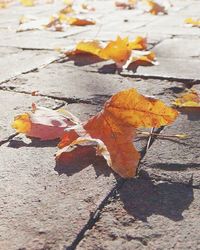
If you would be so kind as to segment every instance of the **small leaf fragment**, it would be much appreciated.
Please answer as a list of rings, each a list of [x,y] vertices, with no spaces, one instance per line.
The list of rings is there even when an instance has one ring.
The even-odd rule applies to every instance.
[[[134,9],[135,8],[138,1],[136,0],[128,0],[127,2],[123,1],[124,2],[118,1],[115,2],[115,6],[122,9]]]
[[[144,0],[146,4],[150,7],[149,12],[153,15],[158,15],[160,13],[167,14],[167,12],[164,6],[161,5],[152,0]]]
[[[200,29],[200,19],[186,18],[184,22],[189,25],[193,27],[199,27]]]
[[[200,94],[197,90],[193,89],[191,89],[187,91],[174,101],[173,104],[178,107],[196,107],[196,108],[200,107]]]

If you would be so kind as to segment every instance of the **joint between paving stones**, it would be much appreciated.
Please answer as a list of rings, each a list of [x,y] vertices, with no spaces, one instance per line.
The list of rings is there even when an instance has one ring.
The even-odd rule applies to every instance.
[[[107,195],[101,202],[95,211],[95,212],[92,213],[90,218],[83,228],[80,231],[77,235],[77,236],[70,246],[65,246],[64,250],[75,250],[76,248],[79,244],[84,238],[85,234],[87,231],[92,229],[99,220],[101,213],[102,210],[109,204],[114,200],[117,198],[118,190],[120,190],[127,181],[127,179],[120,178],[117,183],[111,190]],[[140,161],[138,165],[138,169],[139,169],[140,163],[141,161],[144,157],[147,151],[153,144],[156,139],[150,136],[149,139],[149,145],[147,142],[147,147],[144,148],[141,153],[141,157]],[[159,133],[163,130],[163,126],[161,129],[157,130],[156,129],[157,133]],[[140,240],[138,239],[141,243],[142,239]],[[144,244],[142,243],[144,246],[145,244],[144,242]],[[151,140],[152,138],[152,142]]]
[[[86,231],[92,229],[99,219],[101,214],[101,212],[105,206],[112,202],[112,200],[116,198],[117,192],[124,184],[126,181],[127,180],[120,178],[117,183],[112,189],[101,202],[98,206],[96,210],[92,213],[88,221],[85,225],[80,231],[70,246],[64,246],[64,250],[75,250],[78,245],[84,238]]]
[[[86,100],[78,98],[73,98],[61,97],[57,97],[50,95],[46,95],[38,93],[37,96],[49,98],[55,100],[57,100],[65,102],[66,103],[61,104],[61,105],[55,109],[58,109],[62,107],[66,104],[78,104],[78,103],[95,105],[97,103],[95,103],[91,100],[86,99]],[[23,94],[28,95],[32,95],[32,93],[27,91],[19,91],[15,90],[15,88],[14,87],[10,87],[0,86],[0,91],[6,91],[10,92]]]

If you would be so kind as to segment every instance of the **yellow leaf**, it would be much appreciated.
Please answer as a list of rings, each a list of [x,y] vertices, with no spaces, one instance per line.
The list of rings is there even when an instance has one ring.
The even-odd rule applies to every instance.
[[[24,114],[16,116],[14,121],[12,125],[13,128],[19,133],[29,133],[31,129],[31,126],[30,115],[27,113]]]
[[[157,3],[152,0],[145,0],[145,2],[149,5],[150,9],[149,12],[154,15],[156,15],[160,13],[166,14],[167,13],[164,6],[161,6],[161,5]]]
[[[27,7],[31,7],[35,5],[35,0],[19,0],[21,4]]]
[[[172,103],[178,107],[200,107],[200,94],[196,91],[198,90],[192,89],[190,90],[187,91],[187,92],[183,94]]]
[[[200,27],[200,20],[199,19],[187,18],[185,20],[186,25],[187,24],[189,24],[194,27]]]
[[[142,36],[137,36],[135,40],[130,42],[129,43],[129,48],[132,50],[146,50],[147,48],[147,38],[141,37]]]

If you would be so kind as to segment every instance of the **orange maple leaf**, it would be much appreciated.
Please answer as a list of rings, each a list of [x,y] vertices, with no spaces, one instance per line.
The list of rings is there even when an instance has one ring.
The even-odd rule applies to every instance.
[[[161,6],[161,5],[157,3],[152,0],[145,0],[145,1],[148,5],[150,7],[149,12],[154,15],[156,15],[160,13],[167,14],[167,12],[164,6]]]
[[[194,89],[191,89],[189,90],[185,93],[183,94],[173,102],[174,105],[178,107],[193,107],[197,108],[198,107],[199,109],[200,105],[200,93],[198,93],[198,91]]]
[[[97,154],[103,156],[114,171],[123,177],[128,178],[135,175],[137,166],[140,158],[140,155],[134,146],[133,141],[136,132],[136,128],[145,127],[158,127],[170,124],[174,121],[178,114],[178,111],[166,106],[162,101],[140,95],[135,89],[129,89],[115,94],[111,99],[106,102],[103,110],[84,124],[69,128],[64,135],[59,145],[61,149],[56,156],[57,162],[67,160],[70,153],[70,157],[73,150],[77,148],[79,145],[84,146],[97,146]]]
[[[131,60],[132,51],[137,50],[145,50],[147,47],[147,43],[146,38],[145,38],[138,36],[134,41],[130,41],[126,38],[122,39],[122,38],[118,36],[116,40],[108,42],[107,45],[103,45],[100,43],[101,42],[96,40],[92,41],[82,41],[77,44],[75,49],[71,51],[66,51],[65,53],[67,56],[74,55],[81,53],[87,53],[95,55],[104,60],[113,60],[119,68],[123,67],[127,62],[130,59],[131,62],[135,60]],[[150,52],[146,52],[144,53],[148,53]]]
[[[117,1],[115,2],[115,6],[122,9],[134,9],[137,3],[137,0],[128,0],[127,2],[123,2],[119,1],[121,2]]]
[[[67,21],[68,23],[68,24],[76,26],[80,26],[93,25],[97,22],[94,21],[89,19],[85,19],[76,17],[69,17]]]

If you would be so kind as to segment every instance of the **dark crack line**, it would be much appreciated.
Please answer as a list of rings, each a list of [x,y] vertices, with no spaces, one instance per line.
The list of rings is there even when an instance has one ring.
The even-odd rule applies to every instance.
[[[27,47],[13,46],[8,46],[0,45],[0,48],[12,48],[17,49],[23,51],[29,50],[32,51],[55,51],[55,49],[51,48],[53,49],[48,48],[50,49],[46,48],[37,48]]]
[[[49,65],[53,63],[58,62],[63,58],[63,56],[59,56],[59,57],[52,60],[47,63],[45,63],[39,66],[26,71],[20,73],[1,82],[0,81],[0,85],[1,85],[8,82],[13,80],[22,75],[28,74],[34,72],[36,72],[43,68],[44,68]]]
[[[98,221],[99,221],[102,210],[110,203],[114,200],[116,199],[118,192],[123,186],[127,181],[127,179],[120,178],[118,182],[107,195],[100,204],[97,208],[94,213],[91,214],[91,216],[88,221],[85,225],[80,231],[77,235],[75,239],[72,243],[72,244],[68,246],[64,246],[64,250],[75,250],[79,244],[84,238],[85,234],[87,231],[92,229]],[[158,135],[158,136],[150,136],[147,144],[145,148],[143,149],[141,153],[141,157],[140,161],[138,165],[138,169],[137,173],[136,178],[141,179],[145,181],[146,180],[152,179],[154,181],[164,181],[168,183],[179,183],[171,181],[167,180],[163,180],[158,178],[145,178],[141,175],[139,170],[140,168],[141,162],[144,157],[149,149],[152,147],[153,143],[154,143],[161,132],[163,131],[164,127],[161,127],[155,131]],[[187,184],[183,183],[180,184],[184,185],[196,189],[200,189],[200,186],[197,186],[193,185],[193,177],[192,175],[190,180]]]
[[[72,244],[68,246],[64,246],[64,250],[75,250],[76,248],[79,244],[84,238],[86,231],[92,229],[96,223],[100,218],[101,213],[105,206],[107,205],[115,199],[118,193],[118,189],[119,191],[127,181],[127,179],[121,178],[120,178],[117,183],[111,190],[107,195],[102,201],[95,211],[91,216],[88,221],[85,225],[80,231],[77,235],[75,239],[72,243]],[[146,147],[141,153],[141,158],[139,163],[138,166],[139,168],[142,159],[143,159],[146,153],[149,148]],[[153,141],[151,144],[152,145]]]
[[[67,104],[88,104],[95,105],[98,104],[93,101],[88,99],[73,98],[67,97],[56,97],[52,95],[47,95],[38,93],[37,96],[42,97],[44,97],[59,101],[63,101]],[[0,86],[0,90],[2,91],[6,91],[14,93],[24,94],[27,95],[31,95],[32,97],[32,93],[27,91],[18,91],[12,88],[13,87]]]
[[[124,77],[133,78],[147,79],[166,80],[170,82],[174,82],[174,81],[186,84],[187,85],[190,87],[195,84],[200,84],[200,79],[181,78],[172,77],[162,76],[160,76],[145,75],[137,74],[133,74],[133,75],[126,73],[121,72],[121,73],[117,75]],[[79,67],[80,70],[84,72],[89,73],[100,74],[96,69],[95,71],[96,66],[91,66],[91,69],[86,69]],[[66,67],[70,68],[77,69],[74,65],[66,65]],[[60,60],[60,63],[64,63],[65,62],[65,58],[64,58]],[[112,73],[111,73],[107,73],[105,74],[116,75]]]
[[[64,250],[72,250],[76,249],[76,248],[81,241],[83,239],[86,232],[88,230],[92,229],[95,224],[99,219],[101,214],[102,209],[108,204],[115,198],[118,192],[118,189],[120,189],[126,181],[125,179],[120,179],[118,182],[107,195],[99,205],[96,210],[92,213],[91,214],[90,218],[86,224],[81,230],[78,234],[74,241],[73,241],[71,245],[68,246],[64,246]]]

